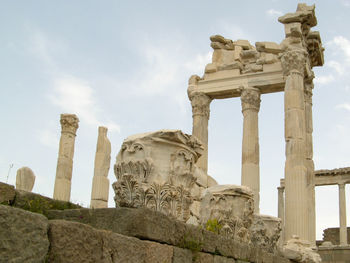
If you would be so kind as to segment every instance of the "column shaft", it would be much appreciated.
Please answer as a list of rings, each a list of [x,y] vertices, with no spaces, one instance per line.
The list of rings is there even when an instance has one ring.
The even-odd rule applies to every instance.
[[[312,96],[313,84],[311,79],[305,83],[305,94],[304,92],[305,100],[305,109],[306,131],[306,155],[307,177],[307,186],[309,195],[308,199],[309,207],[308,205],[309,215],[309,240],[313,246],[316,246],[316,220],[315,205],[316,207],[315,200],[315,177],[314,172],[313,149],[313,129],[312,106]]]
[[[305,123],[306,125],[305,116],[304,85],[304,71],[306,62],[305,57],[305,52],[301,50],[286,51],[281,59],[286,77],[286,81],[284,94],[285,104],[285,129],[286,151],[285,176],[285,240],[291,239],[293,235],[298,235],[303,240],[309,240],[309,214],[308,207],[309,195],[307,185],[307,170],[305,158],[306,134]]]
[[[282,226],[281,236],[279,242],[282,246],[284,239],[284,221],[285,221],[284,217],[285,213],[284,202],[284,188],[282,187],[278,187],[278,216],[281,220],[281,228]]]
[[[192,134],[198,138],[203,144],[204,150],[203,155],[198,159],[197,163],[198,167],[202,169],[206,174],[208,169],[208,123],[209,119],[210,109],[209,110],[211,99],[206,94],[198,92],[190,94],[190,98],[192,106],[193,119],[193,123]]]
[[[242,90],[241,98],[243,118],[243,129],[242,152],[242,163],[241,184],[247,186],[251,188],[254,194],[254,209],[255,213],[259,213],[260,189],[259,161],[259,145],[258,122],[258,113],[260,106],[260,90],[253,88],[246,88]]]
[[[109,185],[108,174],[110,166],[111,143],[107,137],[107,133],[108,129],[105,127],[99,127],[98,132],[98,137],[96,151],[94,166],[94,175],[92,185],[91,199],[90,208],[107,208],[108,206]]]
[[[339,228],[340,245],[347,245],[347,232],[346,213],[346,201],[345,188],[345,184],[339,184],[339,214],[340,230]]]
[[[60,122],[62,128],[60,141],[59,148],[58,160],[57,165],[55,182],[53,198],[59,200],[66,201],[70,201],[72,170],[73,166],[74,147],[77,127],[79,121],[76,115],[72,114],[61,114],[61,118]]]

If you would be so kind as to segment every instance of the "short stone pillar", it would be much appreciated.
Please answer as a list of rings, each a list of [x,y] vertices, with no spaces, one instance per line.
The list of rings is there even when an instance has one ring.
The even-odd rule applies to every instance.
[[[203,155],[199,158],[197,162],[197,166],[202,169],[207,174],[208,166],[208,124],[210,112],[210,103],[212,99],[204,93],[200,92],[192,92],[188,94],[191,101],[192,107],[192,111],[193,123],[192,134],[202,142],[204,149]]]
[[[61,129],[61,134],[56,174],[55,184],[53,198],[59,200],[66,201],[70,200],[71,187],[71,183],[73,163],[74,149],[75,142],[76,132],[78,128],[78,124],[79,120],[75,114],[61,114],[61,118],[60,120],[62,131]]]
[[[111,156],[111,143],[107,137],[107,133],[108,129],[105,127],[99,127],[98,132],[98,137],[96,151],[95,159],[94,174],[92,185],[91,201],[90,206],[92,208],[104,208],[108,207],[109,185],[108,172],[109,172]]]
[[[306,62],[306,53],[303,49],[287,50],[282,56],[281,60],[286,80],[284,93],[285,113],[285,130],[286,152],[285,175],[285,240],[291,239],[293,235],[297,235],[303,240],[309,240],[309,229],[310,225],[308,205],[309,197],[307,181],[308,170],[306,166],[306,142],[304,86],[304,74]]]
[[[258,123],[258,114],[260,107],[260,93],[259,89],[251,88],[245,88],[242,90],[241,97],[242,111],[244,119],[243,124],[243,131],[242,154],[242,165],[241,184],[248,187],[252,189],[254,196],[254,203],[255,213],[259,214],[260,187],[259,164],[259,146]]]
[[[346,212],[346,200],[345,189],[345,185],[344,183],[338,185],[339,189],[339,218],[340,226],[339,233],[340,241],[340,245],[347,245],[347,231]]]
[[[28,167],[23,167],[17,170],[16,181],[16,189],[18,190],[22,190],[30,192],[32,191],[34,185],[35,179],[36,178],[32,170]]]

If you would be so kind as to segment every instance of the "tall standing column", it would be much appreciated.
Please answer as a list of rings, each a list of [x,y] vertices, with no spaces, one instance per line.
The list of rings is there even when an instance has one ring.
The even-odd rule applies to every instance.
[[[284,206],[284,188],[282,187],[278,187],[278,216],[281,220],[282,229],[281,236],[279,240],[279,242],[282,246],[283,245],[284,237],[284,220],[285,222],[284,215],[285,211]]]
[[[98,132],[98,137],[96,151],[94,167],[94,174],[92,186],[91,199],[90,208],[107,208],[108,206],[109,185],[108,174],[110,166],[111,152],[111,143],[107,137],[107,133],[108,129],[105,127],[99,127]]]
[[[303,240],[309,240],[309,216],[308,205],[309,197],[307,183],[307,179],[308,171],[306,165],[306,142],[304,86],[304,74],[306,63],[306,52],[301,49],[287,50],[281,58],[283,68],[286,79],[284,94],[285,112],[285,131],[286,151],[285,174],[285,240],[291,239],[293,235],[298,235]]]
[[[260,107],[260,90],[255,88],[245,88],[242,90],[241,97],[242,111],[244,119],[243,122],[243,131],[242,154],[242,162],[241,185],[247,186],[251,188],[254,194],[254,207],[255,213],[259,213],[260,187],[259,164],[259,146],[258,123],[258,114]]]
[[[339,189],[339,212],[340,232],[340,245],[347,245],[347,232],[346,213],[346,204],[345,185],[344,183],[338,185]]]
[[[57,164],[55,184],[53,198],[59,200],[66,201],[70,201],[71,186],[72,170],[73,166],[74,146],[75,142],[76,132],[78,128],[78,124],[79,120],[75,114],[61,114],[60,122],[62,127],[59,148],[58,160]]]
[[[312,106],[312,99],[313,81],[312,83],[313,76],[305,82],[304,98],[305,100],[305,110],[306,132],[306,159],[307,173],[308,171],[307,178],[307,185],[309,196],[309,204],[308,208],[309,212],[309,240],[313,246],[316,246],[316,228],[315,197],[315,177],[314,172],[313,149],[313,129]]]
[[[198,138],[203,144],[204,150],[203,155],[198,159],[197,163],[198,167],[202,169],[206,174],[208,169],[208,124],[210,112],[210,103],[212,99],[208,96],[202,92],[193,92],[189,94],[190,101],[191,99],[192,111],[193,123],[192,134]]]

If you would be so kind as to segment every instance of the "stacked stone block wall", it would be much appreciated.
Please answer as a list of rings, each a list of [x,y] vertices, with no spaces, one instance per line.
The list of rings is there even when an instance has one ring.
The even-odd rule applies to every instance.
[[[145,262],[176,263],[181,262],[240,263],[244,262],[249,263],[287,263],[292,262],[276,254],[269,253],[257,247],[235,241],[231,239],[170,218],[164,214],[146,209],[118,208],[89,209],[45,210],[45,215],[31,212],[10,205],[17,203],[13,198],[17,196],[16,191],[10,186],[2,184],[0,188],[1,203],[0,208],[0,256],[0,262]],[[34,193],[32,197],[38,197]],[[46,202],[53,200],[48,198]]]

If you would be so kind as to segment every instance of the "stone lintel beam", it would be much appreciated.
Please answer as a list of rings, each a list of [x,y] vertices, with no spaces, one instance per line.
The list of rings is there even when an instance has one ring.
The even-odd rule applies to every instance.
[[[340,183],[350,184],[350,174],[347,174],[343,173],[345,174],[331,175],[321,175],[315,174],[315,186],[337,185]],[[285,184],[284,179],[281,179],[281,181],[280,186],[284,188],[285,186]]]
[[[209,80],[200,79],[198,76],[191,76],[190,83],[188,89],[188,93],[195,91],[204,93],[212,99],[220,99],[236,97],[240,97],[241,93],[241,87],[244,86],[250,88],[258,88],[262,94],[272,93],[276,92],[280,92],[284,90],[285,82],[285,78],[280,64],[277,65],[276,70],[269,72],[260,72],[244,74],[230,77],[221,77],[218,73],[218,75]]]

